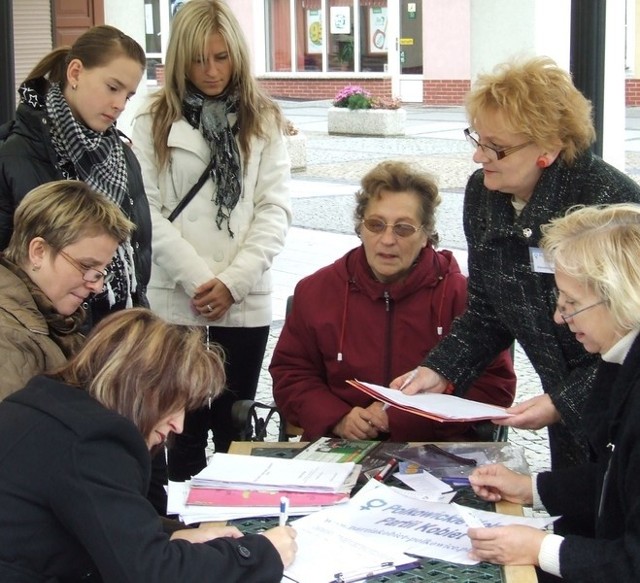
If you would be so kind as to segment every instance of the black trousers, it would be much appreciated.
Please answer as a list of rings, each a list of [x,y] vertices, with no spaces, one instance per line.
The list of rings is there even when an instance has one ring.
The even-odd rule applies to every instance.
[[[240,399],[254,399],[256,392],[269,333],[269,326],[250,328],[231,328],[208,326],[209,341],[218,343],[224,350],[226,359],[225,370],[227,377],[227,385],[225,391],[210,406],[186,414],[183,433],[175,436],[168,450],[168,461],[169,479],[176,481],[185,481],[200,471],[206,466],[206,450],[209,430],[213,431],[213,440],[216,452],[227,452],[231,442],[238,437],[232,424],[231,409],[234,402]]]

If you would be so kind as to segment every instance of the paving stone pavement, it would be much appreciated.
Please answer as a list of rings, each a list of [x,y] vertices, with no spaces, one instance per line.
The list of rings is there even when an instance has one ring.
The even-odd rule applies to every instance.
[[[462,129],[467,125],[461,108],[432,108],[417,106],[408,106],[407,136],[398,137],[350,137],[327,135],[326,111],[330,103],[326,102],[281,102],[284,113],[307,138],[307,167],[294,173],[292,194],[293,216],[292,231],[296,230],[296,240],[319,233],[334,234],[337,246],[332,256],[332,238],[326,248],[327,260],[313,268],[309,265],[296,268],[290,267],[291,242],[274,262],[274,279],[284,281],[284,297],[292,292],[296,281],[343,254],[345,241],[350,242],[353,235],[353,195],[362,176],[379,161],[386,159],[402,159],[434,174],[438,181],[442,197],[437,223],[441,240],[440,247],[464,253],[467,245],[462,231],[462,197],[468,176],[477,166],[471,161],[471,151],[462,136]],[[509,441],[523,447],[532,471],[542,471],[550,468],[547,432],[510,429]],[[640,116],[637,110],[628,110],[627,115],[627,129],[625,147],[626,171],[640,183],[640,144]],[[516,345],[515,362],[518,384],[516,401],[521,401],[541,393],[540,381],[523,351]],[[257,395],[259,401],[272,403],[271,381],[268,366],[283,323],[280,297],[279,307],[275,310]],[[313,193],[309,194],[309,185],[316,187]],[[270,439],[276,439],[272,432]]]

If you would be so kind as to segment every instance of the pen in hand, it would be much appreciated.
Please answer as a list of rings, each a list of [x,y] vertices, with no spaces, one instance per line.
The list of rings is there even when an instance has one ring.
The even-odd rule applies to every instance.
[[[280,499],[279,523],[279,527],[286,526],[288,521],[289,507],[289,498],[283,495]]]
[[[411,371],[402,384],[398,390],[402,392],[416,377],[418,372],[419,367],[417,367],[412,371]]]

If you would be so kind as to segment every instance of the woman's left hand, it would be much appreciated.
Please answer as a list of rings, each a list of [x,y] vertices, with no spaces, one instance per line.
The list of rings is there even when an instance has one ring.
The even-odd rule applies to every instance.
[[[522,429],[540,429],[560,421],[561,419],[560,415],[548,394],[544,394],[532,398],[506,409],[507,412],[512,414],[513,416],[501,419],[492,420],[497,425],[509,426]]]
[[[467,532],[472,544],[470,555],[473,559],[504,565],[538,565],[538,557],[543,538],[548,534],[544,531],[527,526],[512,525],[508,526],[485,528],[470,528]]]
[[[218,279],[215,278],[201,285],[195,290],[195,294],[192,303],[196,311],[203,317],[210,321],[214,321],[223,317],[234,302],[233,297],[227,287]]]
[[[192,543],[203,543],[216,538],[225,537],[238,538],[243,536],[243,533],[237,528],[233,526],[222,526],[203,523],[198,528],[184,529],[175,531],[171,536],[171,540],[186,540]]]

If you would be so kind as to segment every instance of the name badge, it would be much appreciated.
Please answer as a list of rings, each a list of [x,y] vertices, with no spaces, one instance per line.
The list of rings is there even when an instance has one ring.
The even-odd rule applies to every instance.
[[[530,247],[529,250],[530,259],[532,271],[536,273],[544,273],[551,274],[555,273],[555,269],[553,264],[548,262],[545,258],[543,253],[541,249],[537,247]]]

